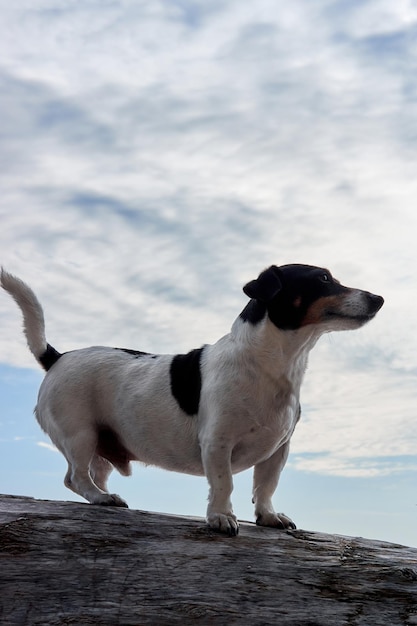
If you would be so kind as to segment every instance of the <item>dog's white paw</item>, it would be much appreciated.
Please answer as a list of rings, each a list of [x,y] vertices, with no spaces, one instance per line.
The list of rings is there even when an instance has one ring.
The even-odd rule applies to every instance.
[[[223,514],[215,514],[217,513],[208,515],[207,521],[211,529],[220,532],[224,533],[230,536],[236,536],[239,531],[239,525],[237,519],[233,513]]]
[[[102,506],[111,506],[128,508],[128,504],[117,494],[103,494],[92,504],[96,504]]]
[[[266,512],[258,515],[256,520],[256,524],[262,526],[273,527],[283,529],[296,529],[296,526],[292,520],[288,517],[282,513]]]

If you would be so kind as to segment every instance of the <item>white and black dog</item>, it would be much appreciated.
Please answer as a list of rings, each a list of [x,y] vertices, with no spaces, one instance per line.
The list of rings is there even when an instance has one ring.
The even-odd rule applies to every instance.
[[[2,270],[1,285],[16,301],[23,313],[25,333],[30,351],[47,372],[40,388],[35,414],[41,426],[69,463],[64,485],[93,504],[127,506],[120,497],[107,491],[107,478],[114,467],[125,476],[131,473],[131,460],[179,472],[206,476],[210,486],[207,520],[211,528],[232,535],[238,533],[238,523],[232,509],[233,474],[254,466],[253,499],[257,524],[281,528],[296,528],[290,518],[274,510],[271,500],[289,452],[289,443],[300,414],[299,394],[309,352],[323,333],[358,328],[373,318],[383,304],[383,297],[343,286],[326,269],[305,265],[270,266],[242,289],[251,300],[233,324],[231,332],[212,345],[205,345],[186,354],[158,355],[120,348],[92,347],[61,354],[46,342],[43,310],[32,290],[19,279]]]

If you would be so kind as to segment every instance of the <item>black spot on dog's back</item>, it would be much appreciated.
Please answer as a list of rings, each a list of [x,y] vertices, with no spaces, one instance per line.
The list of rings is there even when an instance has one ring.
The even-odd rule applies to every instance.
[[[201,357],[204,347],[195,349],[186,354],[180,354],[173,357],[170,368],[171,393],[174,397],[183,411],[189,415],[194,415],[198,413],[201,389]]]
[[[157,355],[150,355],[150,353],[145,352],[131,349],[123,348],[115,348],[113,349],[118,350],[126,353],[137,358],[139,358],[145,356],[152,356],[153,359]]]

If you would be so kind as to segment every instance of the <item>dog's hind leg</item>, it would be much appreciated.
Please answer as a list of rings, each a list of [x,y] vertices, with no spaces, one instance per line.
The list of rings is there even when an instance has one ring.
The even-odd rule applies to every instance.
[[[106,459],[95,453],[90,463],[90,474],[93,481],[98,488],[107,493],[108,491],[107,485],[107,481],[113,469],[113,465]]]
[[[64,448],[62,451],[68,462],[68,470],[64,481],[64,485],[93,504],[112,506],[127,507],[127,503],[116,494],[109,494],[103,489],[109,473],[109,467],[99,466],[96,461],[97,457],[95,453],[97,442],[97,432],[93,431],[80,431],[74,436],[66,439]],[[92,464],[92,474],[98,481],[99,485],[94,483],[90,470]],[[108,462],[103,459],[104,463]]]

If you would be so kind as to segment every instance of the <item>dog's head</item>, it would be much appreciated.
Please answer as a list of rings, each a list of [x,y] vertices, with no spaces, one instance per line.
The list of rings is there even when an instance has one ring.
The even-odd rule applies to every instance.
[[[258,278],[246,284],[243,289],[246,295],[253,300],[242,313],[242,319],[256,324],[267,312],[271,321],[279,328],[285,330],[295,330],[308,325],[321,326],[323,332],[335,330],[345,330],[358,328],[373,318],[384,303],[383,297],[368,292],[343,286],[331,274],[327,269],[307,265],[293,264],[294,265],[272,266],[263,271]]]

